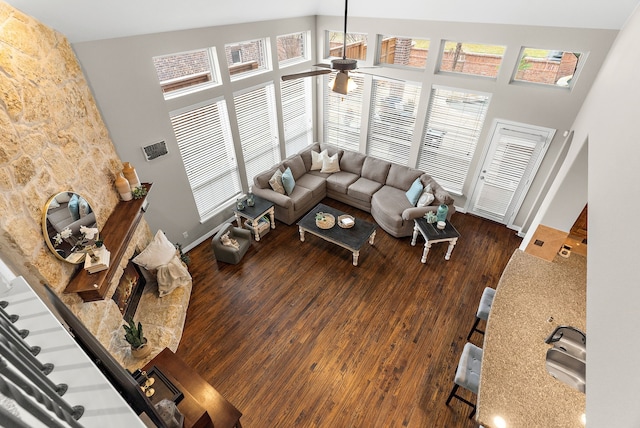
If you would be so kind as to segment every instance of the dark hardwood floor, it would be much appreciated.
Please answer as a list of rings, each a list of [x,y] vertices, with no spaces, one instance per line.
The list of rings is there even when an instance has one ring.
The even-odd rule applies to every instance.
[[[457,212],[451,220],[461,234],[450,261],[445,261],[446,243],[434,244],[425,265],[420,262],[424,242],[420,236],[416,247],[410,246],[410,238],[395,239],[378,227],[374,246],[365,243],[360,255],[359,266],[353,267],[350,252],[310,235],[300,243],[297,227],[280,223],[259,242],[254,242],[240,264],[232,265],[216,262],[208,240],[190,251],[193,290],[182,340],[177,353],[241,411],[243,427],[476,427],[476,423],[468,418],[470,407],[454,399],[449,407],[444,404],[453,384],[453,375],[468,332],[473,323],[478,302],[485,286],[495,287],[508,260],[521,241],[514,232],[502,225]],[[369,214],[328,199],[322,202],[373,222]],[[477,333],[471,340],[481,347],[483,337]]]

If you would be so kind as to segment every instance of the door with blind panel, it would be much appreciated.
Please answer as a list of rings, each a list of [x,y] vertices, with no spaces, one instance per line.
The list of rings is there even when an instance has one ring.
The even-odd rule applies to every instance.
[[[470,201],[469,212],[479,216],[499,222],[508,226],[512,226],[514,220],[530,187],[532,181],[555,133],[554,129],[540,127],[519,123],[496,120],[492,130],[490,143],[475,184]]]

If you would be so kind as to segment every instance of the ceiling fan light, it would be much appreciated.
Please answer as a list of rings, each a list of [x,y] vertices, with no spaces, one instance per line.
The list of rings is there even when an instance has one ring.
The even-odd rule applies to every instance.
[[[349,92],[357,88],[357,84],[349,77],[347,73],[340,72],[336,74],[336,75],[331,88],[333,92],[336,92],[345,95]]]

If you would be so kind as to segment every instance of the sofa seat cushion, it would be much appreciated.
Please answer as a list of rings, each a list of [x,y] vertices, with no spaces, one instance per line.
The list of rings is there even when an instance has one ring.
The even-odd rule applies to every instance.
[[[334,173],[327,177],[326,182],[326,188],[343,194],[347,194],[348,187],[356,182],[359,178],[359,174],[355,174],[350,172],[340,171],[341,172]]]
[[[321,170],[312,170],[307,172],[308,175],[311,175],[319,177],[325,179],[325,180],[333,174],[329,173],[323,173],[319,171]]]
[[[376,214],[381,217],[380,222],[396,230],[402,229],[404,221],[401,215],[405,209],[412,207],[404,191],[394,187],[385,185],[380,188],[373,196],[372,201],[372,206],[375,205]]]
[[[360,178],[350,185],[347,191],[347,194],[355,199],[367,202],[370,202],[373,194],[377,192],[382,186],[382,184],[376,181],[371,180],[363,177]],[[406,197],[403,191],[402,193],[406,201]]]
[[[314,199],[320,198],[324,198],[326,195],[326,181],[324,178],[311,174],[305,174],[297,179],[296,184],[297,186],[301,186],[305,188],[310,190]]]
[[[293,206],[294,210],[303,209],[314,200],[312,191],[310,189],[300,186],[296,186],[290,196]]]

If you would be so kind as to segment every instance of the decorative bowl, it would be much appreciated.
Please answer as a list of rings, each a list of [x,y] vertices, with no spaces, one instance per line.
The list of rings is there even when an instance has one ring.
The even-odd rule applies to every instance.
[[[355,218],[349,215],[344,215],[338,216],[338,225],[342,228],[350,228],[354,226],[355,224]]]
[[[444,221],[438,221],[437,224],[436,223],[438,229],[444,229],[446,225],[446,222]]]
[[[335,224],[335,218],[332,214],[322,213],[317,213],[316,216],[316,225],[321,229],[328,229],[332,228]]]

